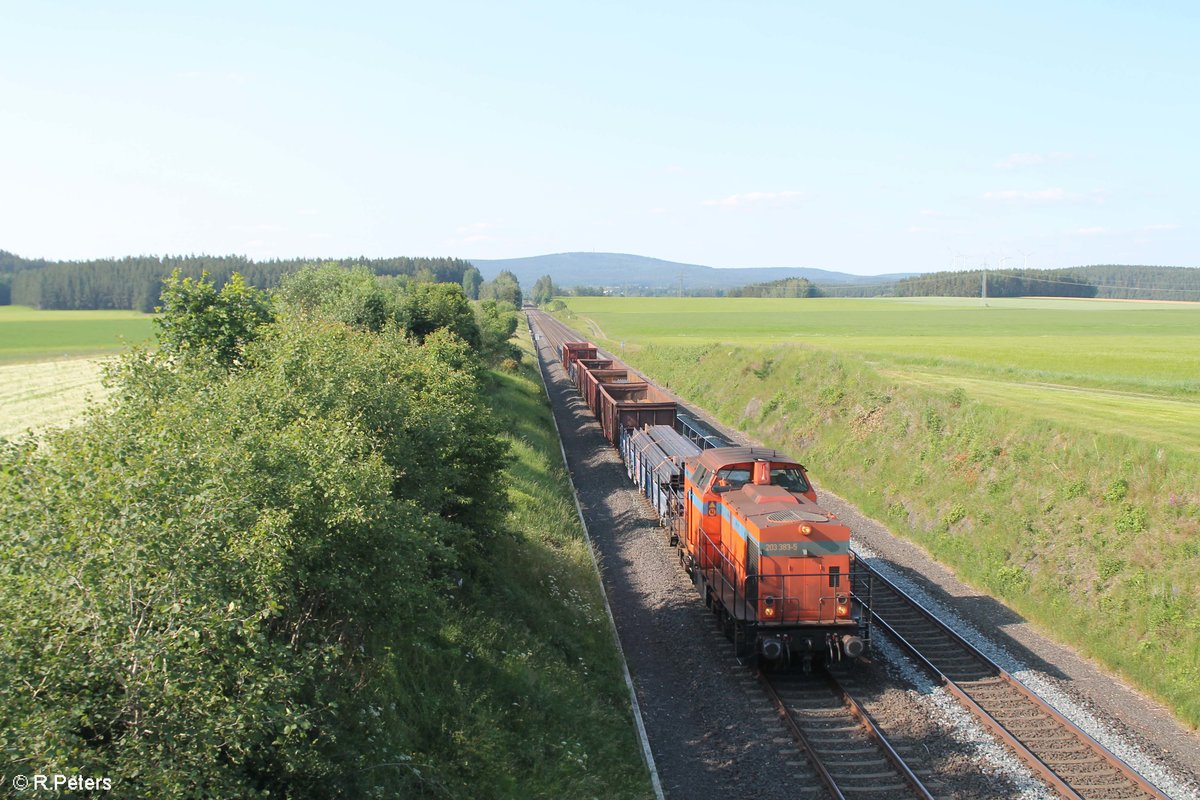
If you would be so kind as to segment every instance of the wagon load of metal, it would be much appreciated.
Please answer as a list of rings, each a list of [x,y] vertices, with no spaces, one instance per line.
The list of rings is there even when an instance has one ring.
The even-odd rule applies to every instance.
[[[600,387],[606,385],[635,385],[646,386],[647,384],[636,376],[631,376],[628,370],[616,368],[606,369],[584,369],[581,363],[576,371],[580,378],[578,385],[581,394],[594,414],[598,412],[599,404],[599,396]]]
[[[728,447],[731,443],[712,429],[692,416],[681,413],[677,415],[676,429],[702,450],[718,447]]]
[[[699,449],[669,426],[658,425],[639,430],[628,430],[623,433],[620,448],[626,464],[627,473],[655,508],[663,525],[673,530],[682,510],[682,466],[684,459],[699,454]]]
[[[663,425],[674,427],[676,408],[674,400],[660,390],[645,383],[615,383],[598,385],[597,406],[595,410],[605,436],[614,446],[619,445],[621,431],[628,428],[636,429],[649,425]]]

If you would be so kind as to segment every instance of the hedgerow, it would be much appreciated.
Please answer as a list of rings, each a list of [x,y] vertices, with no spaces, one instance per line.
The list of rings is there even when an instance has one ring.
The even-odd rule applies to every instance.
[[[284,303],[275,322],[222,340],[222,350],[191,347],[128,355],[114,373],[111,406],[84,424],[37,441],[0,442],[0,665],[0,754],[18,770],[113,777],[123,797],[359,797],[390,794],[412,780],[399,754],[408,751],[405,698],[395,695],[396,678],[410,649],[436,640],[455,582],[479,567],[483,549],[501,530],[508,502],[501,474],[506,452],[483,400],[478,358],[457,334],[430,329],[419,344],[394,322],[374,331],[315,314],[297,314]]]

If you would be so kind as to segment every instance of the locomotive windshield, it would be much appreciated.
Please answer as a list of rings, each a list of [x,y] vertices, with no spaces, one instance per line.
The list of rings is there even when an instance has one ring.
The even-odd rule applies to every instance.
[[[803,493],[809,491],[809,485],[801,470],[793,467],[787,468],[772,468],[771,473],[771,484],[779,486],[790,492]]]
[[[739,489],[752,480],[753,471],[743,465],[731,465],[718,471],[711,491],[721,492]],[[795,467],[775,467],[770,470],[770,483],[791,492],[802,493],[809,491],[809,485],[802,471]]]

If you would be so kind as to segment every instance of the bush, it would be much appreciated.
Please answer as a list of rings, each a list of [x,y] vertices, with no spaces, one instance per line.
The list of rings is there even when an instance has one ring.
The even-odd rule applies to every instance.
[[[430,638],[454,570],[475,568],[484,542],[498,530],[507,504],[500,472],[505,454],[481,398],[476,362],[466,342],[442,331],[430,336],[421,348],[393,327],[376,335],[335,322],[294,318],[278,323],[245,350],[254,368],[228,373],[215,364],[175,364],[147,353],[130,356],[117,376],[113,411],[38,444],[5,445],[0,457],[0,608],[7,626],[0,644],[0,748],[7,760],[53,771],[113,776],[127,797],[362,797],[393,785],[396,773],[368,767],[392,762],[403,747],[404,709],[393,691],[398,656]]]

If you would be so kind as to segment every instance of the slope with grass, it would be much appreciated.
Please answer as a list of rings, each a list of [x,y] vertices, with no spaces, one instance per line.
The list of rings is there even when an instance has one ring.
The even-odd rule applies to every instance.
[[[1157,321],[1154,312],[1114,310],[1111,315],[1090,304],[1083,311],[1101,324],[1053,309],[1034,322],[1042,333],[1013,344],[1009,364],[956,371],[947,359],[916,369],[905,360],[922,339],[914,328],[943,329],[934,305],[871,301],[895,328],[895,337],[881,337],[879,326],[887,325],[856,304],[785,300],[792,315],[826,315],[829,328],[842,332],[803,344],[763,345],[782,325],[772,301],[748,301],[747,307],[730,311],[739,329],[733,333],[713,330],[718,325],[709,306],[692,315],[684,304],[663,309],[676,326],[673,331],[658,317],[644,319],[619,306],[609,313],[588,313],[627,360],[726,423],[798,454],[822,483],[955,568],[960,577],[1005,600],[1013,608],[1059,639],[1075,645],[1166,701],[1186,723],[1200,725],[1200,491],[1193,476],[1200,473],[1195,442],[1176,430],[1196,423],[1196,408],[1186,393],[1152,393],[1143,377],[1155,372],[1121,341],[1125,320],[1159,329],[1153,335],[1162,350],[1174,349],[1182,359],[1195,358],[1198,333],[1181,328],[1175,311]],[[1038,388],[1022,345],[1046,335],[1039,348],[1062,350],[1063,371],[1075,369],[1071,342],[1055,341],[1054,327],[1089,328],[1094,350],[1105,354],[1120,378],[1110,383],[1143,390],[1131,398],[1109,387],[1088,397],[1095,387]],[[974,339],[1013,334],[1008,322],[989,335],[982,324],[961,330],[960,351],[979,350]],[[889,344],[868,357],[854,347],[855,332],[874,327],[874,337]],[[1141,396],[1177,415],[1139,418]],[[1026,380],[1015,388],[999,374],[1007,368]],[[940,304],[961,319],[961,301]],[[908,320],[909,311],[930,310],[924,320]],[[726,343],[681,344],[710,336]],[[1038,304],[1020,303],[1016,311],[1040,311]],[[768,303],[756,321],[751,303]],[[728,344],[741,334],[755,344]],[[580,319],[571,320],[580,331],[590,327]]]
[[[506,473],[512,507],[507,523],[514,537],[497,541],[490,558],[495,571],[484,584],[464,586],[464,616],[446,623],[445,638],[461,650],[461,658],[419,675],[411,690],[443,697],[441,707],[459,709],[451,718],[427,723],[442,730],[427,755],[431,773],[451,796],[652,798],[649,776],[636,741],[629,701],[588,547],[576,513],[549,408],[534,364],[528,330],[522,326],[518,334],[525,356],[517,372],[491,372],[491,404],[511,453]]]

